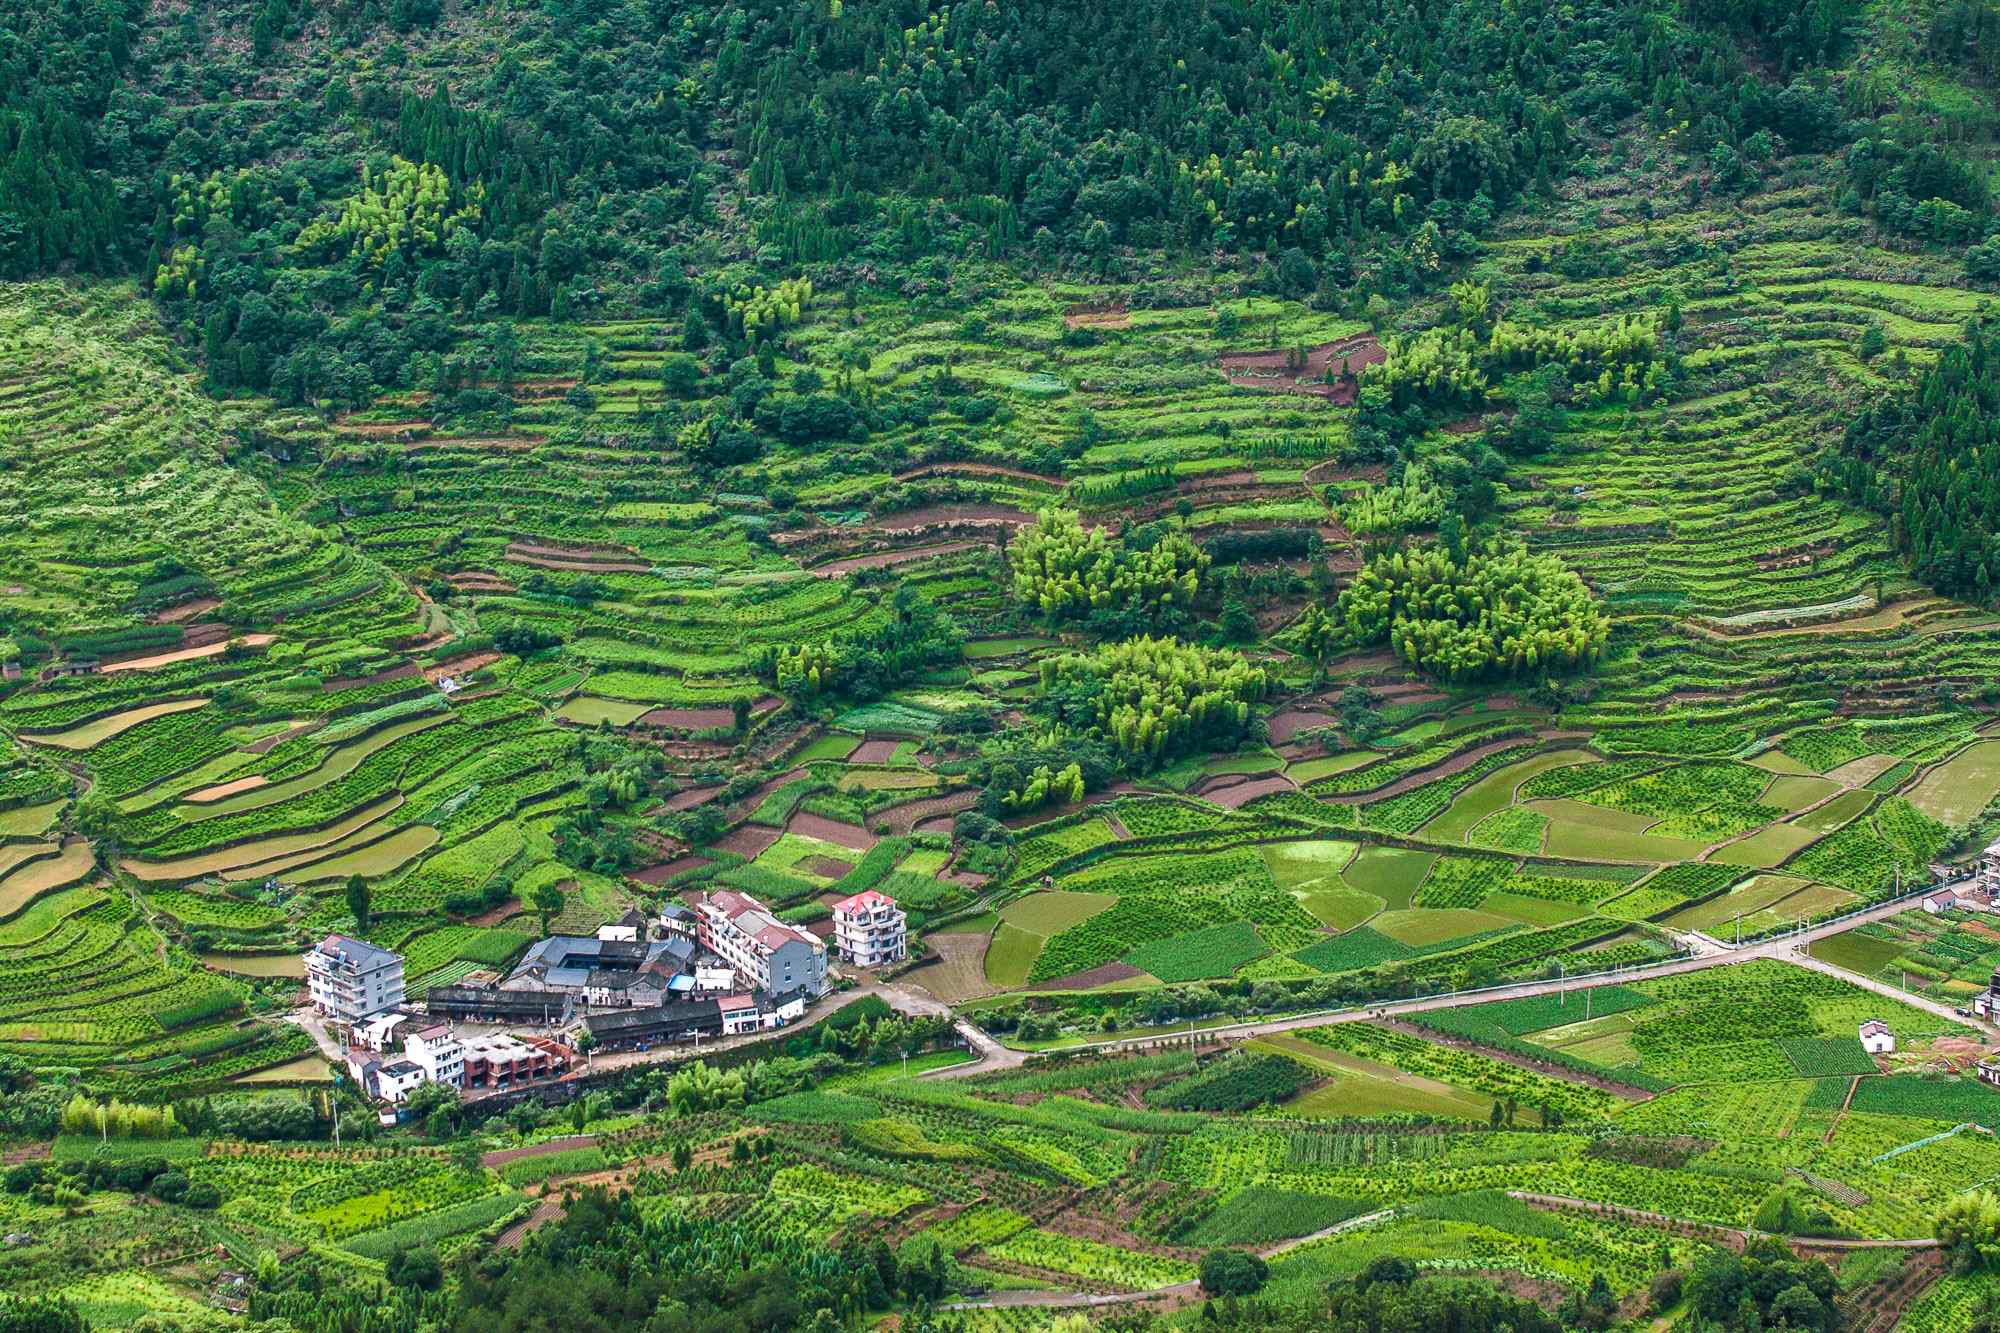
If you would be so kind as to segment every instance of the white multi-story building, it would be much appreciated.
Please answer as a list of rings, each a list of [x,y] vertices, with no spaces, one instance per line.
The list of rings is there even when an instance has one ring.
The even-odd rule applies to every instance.
[[[798,990],[815,998],[826,991],[826,944],[812,935],[779,921],[764,905],[747,895],[729,890],[705,894],[697,908],[699,942],[710,952],[724,959],[751,988],[782,996]]]
[[[330,934],[303,957],[311,1003],[322,1013],[350,1025],[404,1004],[404,962],[400,955],[348,936]]]
[[[423,1070],[428,1080],[456,1087],[463,1086],[465,1069],[465,1047],[448,1025],[434,1024],[405,1036],[404,1056]]]
[[[891,897],[870,889],[833,905],[834,945],[840,955],[857,966],[876,967],[903,960],[907,952],[907,917]]]

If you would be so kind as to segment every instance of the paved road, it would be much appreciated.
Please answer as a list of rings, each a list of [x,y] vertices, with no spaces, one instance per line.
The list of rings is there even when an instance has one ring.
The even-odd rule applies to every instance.
[[[1952,1007],[1846,971],[1809,956],[1804,950],[1811,942],[1910,910],[1920,895],[1914,893],[1829,923],[1767,940],[1734,947],[1706,936],[1688,937],[1690,956],[1642,967],[1561,980],[1540,980],[1484,989],[1476,993],[1450,993],[1194,1030],[1192,1035],[1211,1040],[1241,1040],[1309,1028],[1411,1014],[1481,1002],[1528,998],[1678,975],[1759,958],[1775,959],[1806,966],[1935,1014],[1978,1028],[1987,1037],[1994,1036],[1993,1026],[1980,1019],[1958,1017]],[[1190,1032],[1184,1031],[1112,1039],[1059,1049],[1066,1053],[1112,1052],[1186,1041]],[[934,1078],[962,1077],[1010,1066],[983,1061],[932,1071]]]
[[[346,1056],[339,1042],[328,1032],[323,1017],[308,1005],[294,1010],[285,1016],[285,1021],[295,1024],[307,1032],[324,1058],[337,1065],[344,1064]]]
[[[1959,1015],[1954,1007],[1926,997],[1908,992],[1880,980],[1854,973],[1800,951],[1787,957],[1788,961],[1840,979],[1850,984],[1872,991],[1885,997],[1926,1011],[1953,1021],[1978,1027],[1984,1033],[1988,1025],[1974,1017]]]

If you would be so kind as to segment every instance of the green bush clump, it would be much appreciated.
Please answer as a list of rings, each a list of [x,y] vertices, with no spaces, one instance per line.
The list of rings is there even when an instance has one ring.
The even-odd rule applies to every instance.
[[[573,1175],[605,1169],[610,1163],[602,1147],[591,1145],[518,1160],[505,1164],[500,1173],[509,1185],[519,1188],[560,1176]]]
[[[1145,1096],[1149,1104],[1170,1109],[1197,1111],[1240,1111],[1287,1100],[1313,1079],[1311,1073],[1302,1065],[1281,1055],[1238,1053],[1217,1062],[1191,1076],[1149,1091]]]
[[[1855,1037],[1792,1037],[1778,1040],[1778,1045],[1803,1077],[1818,1078],[1875,1073],[1877,1067]]]
[[[428,1245],[492,1225],[520,1208],[527,1200],[518,1191],[508,1191],[468,1200],[351,1237],[341,1247],[369,1259],[383,1260],[408,1247]]]
[[[1233,748],[1247,734],[1252,706],[1269,689],[1269,676],[1233,651],[1187,645],[1168,638],[1141,637],[1101,647],[1090,654],[1067,654],[1045,658],[1040,665],[1042,689],[1059,721],[1085,726],[1111,739],[1125,754],[1145,767],[1155,766],[1168,757],[1193,750]]]
[[[2000,1094],[1973,1079],[1905,1076],[1863,1078],[1849,1108],[1858,1112],[1916,1117],[1957,1123],[1969,1121],[1990,1126],[2000,1121]]]
[[[1581,579],[1558,559],[1505,548],[1468,552],[1461,560],[1435,544],[1383,555],[1370,562],[1339,595],[1340,616],[1360,645],[1387,643],[1397,656],[1428,673],[1454,683],[1592,665],[1606,642],[1610,626]]]
[[[1366,1200],[1305,1193],[1264,1185],[1252,1185],[1238,1192],[1179,1238],[1182,1243],[1199,1246],[1255,1245],[1307,1235],[1369,1211],[1374,1206]]]
[[[1299,951],[1292,956],[1324,973],[1338,973],[1411,957],[1416,953],[1412,948],[1365,925]]]
[[[242,1003],[241,997],[232,991],[214,990],[205,993],[187,1002],[157,1011],[154,1016],[161,1027],[169,1031],[189,1026],[240,1010]]]
[[[1077,618],[1094,613],[1139,608],[1151,613],[1172,609],[1187,610],[1195,599],[1210,558],[1180,533],[1169,534],[1142,551],[1128,546],[1101,526],[1086,529],[1074,510],[1045,509],[1034,524],[1021,530],[1006,548],[1016,598],[1050,620]]]
[[[806,1091],[787,1095],[754,1104],[746,1111],[750,1119],[767,1122],[853,1124],[877,1118],[883,1114],[882,1105],[868,1098],[852,1094],[822,1091]]]

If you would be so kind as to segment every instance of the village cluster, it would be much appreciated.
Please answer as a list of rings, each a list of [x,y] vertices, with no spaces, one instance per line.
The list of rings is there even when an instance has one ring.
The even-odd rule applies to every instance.
[[[311,1006],[342,1039],[349,1073],[391,1124],[414,1090],[427,1082],[449,1085],[469,1097],[488,1096],[571,1074],[584,1052],[652,1050],[778,1028],[798,1020],[840,979],[832,961],[867,970],[903,961],[907,955],[907,917],[892,898],[872,889],[834,904],[826,936],[782,922],[764,904],[743,892],[707,891],[690,903],[669,902],[653,917],[634,909],[590,935],[553,935],[536,942],[505,975],[483,971],[409,995],[401,955],[347,935],[328,935],[303,956]]]

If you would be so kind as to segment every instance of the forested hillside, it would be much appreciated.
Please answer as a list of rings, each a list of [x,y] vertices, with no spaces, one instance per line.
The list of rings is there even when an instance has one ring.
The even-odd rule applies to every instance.
[[[1383,8],[1356,4],[920,6],[815,4],[444,6],[429,0],[324,5],[271,0],[256,5],[190,4],[165,23],[132,3],[91,3],[7,16],[0,268],[16,276],[59,267],[140,275],[205,354],[214,387],[354,405],[388,389],[437,387],[453,317],[664,313],[726,323],[732,294],[763,263],[895,264],[971,253],[1107,271],[1128,253],[1229,257],[1257,287],[1336,308],[1438,287],[1499,215],[1524,197],[1547,199],[1604,138],[1632,124],[1715,172],[1714,187],[1739,191],[1773,153],[1834,149],[1896,106],[1858,104],[1813,74],[1847,54],[1860,14],[1830,0],[1786,14],[1691,11],[1651,3]],[[1983,178],[1922,143],[1904,163],[1906,131],[1857,145],[1856,187],[1891,211],[1932,197],[1983,206]],[[1932,41],[1944,51],[1979,44],[1956,11],[1938,16]]]
[[[2000,829],[2000,8],[1968,0],[58,0],[0,7],[0,1333],[419,1333],[434,1329],[1018,1333],[1202,1329],[1969,1331],[2000,1312],[2000,1097],[1974,1070],[2000,1043],[1980,1005],[2000,967],[1980,857]],[[878,968],[834,959],[835,992],[757,1034],[507,1024],[575,1058],[527,1095],[421,1080],[399,1105],[302,1005],[302,950],[338,932],[401,955],[413,1012],[533,970],[531,949],[728,890],[833,945],[835,906],[872,889],[906,912],[908,957]],[[597,971],[565,1001],[602,1019],[614,987]]]

